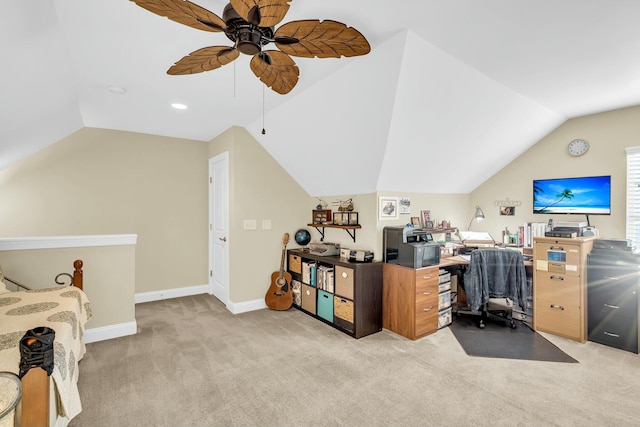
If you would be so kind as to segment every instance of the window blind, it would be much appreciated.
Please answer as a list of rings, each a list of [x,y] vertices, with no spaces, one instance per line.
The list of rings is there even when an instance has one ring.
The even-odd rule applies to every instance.
[[[627,159],[627,213],[626,238],[632,241],[635,248],[640,248],[640,147],[626,147]]]

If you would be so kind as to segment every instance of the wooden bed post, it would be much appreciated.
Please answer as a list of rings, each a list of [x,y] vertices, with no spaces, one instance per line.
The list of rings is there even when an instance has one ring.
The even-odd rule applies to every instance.
[[[21,427],[49,427],[50,401],[50,379],[45,370],[39,367],[35,367],[30,369],[22,378],[22,396]]]
[[[73,266],[74,264],[73,281],[73,286],[74,286],[82,290],[83,288],[83,273],[82,269],[83,265],[83,261],[81,260],[75,260]]]

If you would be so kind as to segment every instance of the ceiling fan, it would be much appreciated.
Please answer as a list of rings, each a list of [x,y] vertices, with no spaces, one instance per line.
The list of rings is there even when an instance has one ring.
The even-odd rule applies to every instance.
[[[250,67],[254,74],[266,85],[279,94],[285,94],[291,91],[298,82],[299,70],[291,56],[314,58],[337,58],[364,55],[370,52],[370,46],[367,40],[359,31],[340,22],[329,20],[301,20],[285,23],[276,30],[275,26],[282,21],[290,6],[291,0],[233,0],[224,8],[222,18],[197,4],[184,0],[131,0],[139,6],[158,15],[200,30],[212,32],[223,32],[233,42],[233,46],[211,46],[197,50],[182,58],[168,69],[167,73],[171,75],[193,74],[216,69],[237,59],[240,53],[253,56],[250,62]],[[279,50],[262,50],[268,43],[274,43]]]

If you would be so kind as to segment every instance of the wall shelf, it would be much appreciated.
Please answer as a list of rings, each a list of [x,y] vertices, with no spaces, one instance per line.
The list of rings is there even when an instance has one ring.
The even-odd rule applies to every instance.
[[[356,239],[356,230],[361,229],[361,225],[349,225],[327,224],[307,224],[307,225],[315,228],[321,235],[320,241],[324,241],[325,233],[325,228],[333,228],[344,229],[350,236],[355,243]]]

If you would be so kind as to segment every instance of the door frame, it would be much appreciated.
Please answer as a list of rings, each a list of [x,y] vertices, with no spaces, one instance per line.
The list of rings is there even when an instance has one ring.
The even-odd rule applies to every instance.
[[[227,306],[229,305],[229,249],[230,245],[229,232],[229,152],[224,152],[209,159],[209,285],[210,293],[217,298]],[[219,172],[219,183],[214,179]]]

